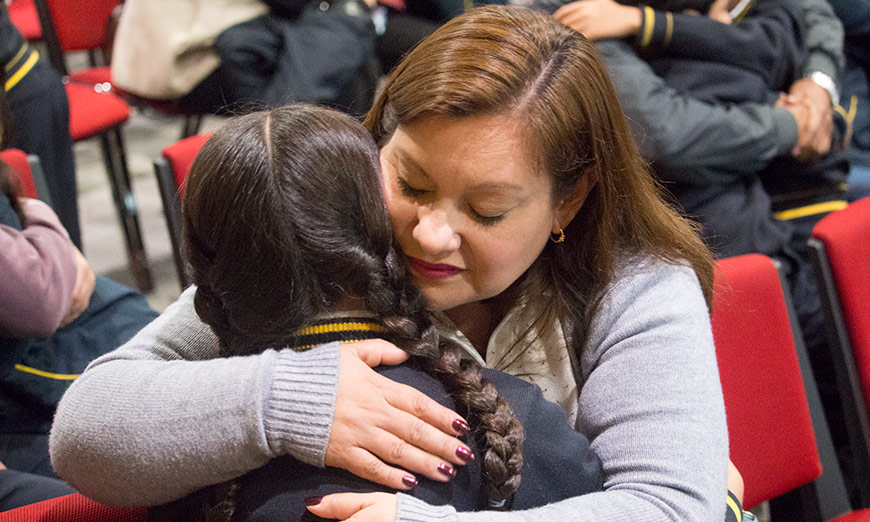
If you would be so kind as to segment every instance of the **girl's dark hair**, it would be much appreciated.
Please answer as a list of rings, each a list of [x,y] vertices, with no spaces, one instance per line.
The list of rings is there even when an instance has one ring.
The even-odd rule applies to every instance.
[[[522,280],[523,295],[551,295],[537,321],[544,326],[555,316],[570,335],[571,344],[581,351],[587,342],[588,330],[606,289],[621,262],[634,255],[653,256],[673,264],[689,264],[696,272],[709,307],[712,296],[713,267],[712,256],[697,234],[696,226],[669,207],[637,149],[601,56],[591,41],[546,14],[522,8],[488,6],[470,10],[448,22],[418,44],[393,71],[364,121],[376,141],[383,147],[398,127],[434,117],[458,118],[487,115],[504,115],[521,123],[530,150],[536,151],[538,164],[551,176],[554,203],[570,197],[584,177],[594,184],[578,213],[564,229],[566,240],[563,244],[548,244]]]
[[[407,276],[403,260],[395,246],[381,189],[377,147],[366,129],[352,117],[327,109],[304,105],[293,105],[231,119],[207,141],[191,167],[183,203],[184,247],[197,288],[194,300],[196,311],[219,337],[221,356],[249,354],[286,346],[296,331],[310,323],[317,315],[336,311],[345,298],[355,298],[379,317],[388,331],[387,338],[423,362],[425,366],[469,412],[469,417],[485,433],[486,447],[483,463],[491,501],[508,498],[520,483],[522,428],[509,406],[482,375],[479,365],[461,358],[461,347],[440,338],[425,310],[424,299]]]

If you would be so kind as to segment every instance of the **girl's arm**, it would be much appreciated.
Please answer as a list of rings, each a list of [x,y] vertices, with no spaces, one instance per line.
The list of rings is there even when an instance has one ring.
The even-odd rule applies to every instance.
[[[53,211],[44,203],[34,200],[26,200],[22,206],[26,221],[22,230],[0,223],[0,264],[2,275],[0,286],[0,336],[20,338],[49,336],[58,328],[69,310],[76,281],[77,265],[74,246]],[[0,205],[11,213],[11,207],[7,198],[0,194]]]
[[[660,11],[647,7],[640,8],[642,20],[634,41],[637,49],[651,56],[676,57],[732,65],[755,73],[765,79],[765,83],[773,90],[785,89],[797,75],[806,58],[806,53],[803,47],[801,9],[794,0],[758,0],[744,19],[731,24],[724,24],[709,17]]]
[[[231,479],[287,453],[308,464],[338,466],[368,479],[400,489],[409,487],[401,481],[409,472],[382,463],[387,460],[435,479],[446,480],[437,470],[439,462],[464,463],[457,454],[459,430],[452,428],[459,416],[412,389],[375,374],[369,366],[399,363],[407,354],[384,341],[372,340],[352,344],[340,349],[337,342],[304,352],[268,350],[259,355],[218,359],[218,339],[196,314],[193,305],[194,288],[189,289],[163,314],[122,347],[94,361],[72,385],[59,404],[49,441],[52,463],[58,474],[90,498],[112,505],[156,505],[177,499],[203,487]],[[398,398],[387,403],[384,394]]]
[[[634,46],[646,55],[676,57],[727,64],[746,69],[764,77],[768,85],[780,84],[794,77],[806,58],[803,48],[801,13],[800,6],[793,0],[759,0],[747,17],[737,23],[726,24],[708,17],[656,10],[648,6],[635,7],[618,4],[613,0],[580,0],[565,5],[554,13],[556,19],[594,40],[613,38],[633,37]]]
[[[581,388],[579,430],[591,439],[593,451],[602,459],[605,491],[576,497],[526,511],[459,513],[449,507],[433,507],[406,495],[390,496],[329,496],[309,510],[327,518],[337,517],[344,520],[356,512],[355,521],[383,520],[394,512],[398,521],[514,522],[548,520],[583,521],[720,521],[725,511],[728,447],[724,408],[707,309],[694,273],[689,269],[654,261],[626,267],[606,295],[581,362],[587,380]]]

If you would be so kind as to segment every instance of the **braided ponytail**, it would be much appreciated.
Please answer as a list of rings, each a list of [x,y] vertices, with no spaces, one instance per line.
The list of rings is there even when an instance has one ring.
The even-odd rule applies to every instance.
[[[390,340],[424,363],[430,374],[439,380],[457,401],[468,409],[470,422],[479,427],[484,450],[482,463],[490,507],[502,507],[519,486],[523,461],[522,450],[524,430],[507,401],[500,397],[494,385],[483,377],[481,367],[471,359],[462,359],[462,349],[454,342],[440,337],[428,318],[423,297],[410,280],[396,252],[388,254],[383,277],[372,277],[372,287],[369,293],[369,305],[382,319]]]

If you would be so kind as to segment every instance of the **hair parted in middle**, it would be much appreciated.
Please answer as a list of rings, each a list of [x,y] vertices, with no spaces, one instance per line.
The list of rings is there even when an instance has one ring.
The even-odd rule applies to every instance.
[[[523,278],[521,290],[527,295],[551,295],[539,320],[543,325],[555,316],[570,334],[576,348],[585,346],[589,324],[619,263],[638,255],[653,256],[673,264],[689,264],[698,276],[709,307],[712,294],[713,258],[697,233],[696,226],[670,209],[641,156],[630,132],[601,56],[591,41],[545,14],[520,7],[486,6],[468,11],[443,25],[408,54],[393,71],[364,122],[380,146],[384,146],[398,127],[434,117],[453,118],[500,115],[516,119],[541,168],[551,177],[553,205],[569,197],[585,176],[595,184],[572,222],[564,227],[565,243],[548,245]]]
[[[306,105],[292,105],[229,119],[204,145],[191,167],[183,202],[184,248],[197,289],[194,300],[196,311],[219,337],[222,356],[242,355],[283,348],[298,330],[322,314],[333,312],[344,297],[356,298],[378,316],[388,331],[384,337],[417,358],[460,404],[468,408],[470,421],[484,433],[485,448],[482,462],[490,500],[498,501],[509,497],[519,485],[522,454],[523,429],[507,402],[500,398],[493,384],[483,378],[480,366],[462,356],[461,347],[440,337],[428,318],[423,297],[407,275],[403,259],[395,246],[380,183],[378,149],[368,132],[357,120],[332,110]]]

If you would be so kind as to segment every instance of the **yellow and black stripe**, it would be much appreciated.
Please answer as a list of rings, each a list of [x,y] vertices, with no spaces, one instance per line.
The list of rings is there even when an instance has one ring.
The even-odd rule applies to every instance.
[[[16,86],[33,68],[36,64],[39,58],[39,53],[25,42],[22,45],[13,57],[5,66],[5,75],[6,79],[4,89],[7,92]]]
[[[638,43],[642,48],[655,47],[667,47],[670,45],[674,30],[674,18],[671,12],[656,10],[648,6],[641,6],[641,27],[638,33]]]
[[[346,343],[382,337],[387,330],[382,324],[369,318],[354,317],[325,319],[317,322],[296,332],[287,346],[296,351],[304,351],[322,344],[337,341]]]

